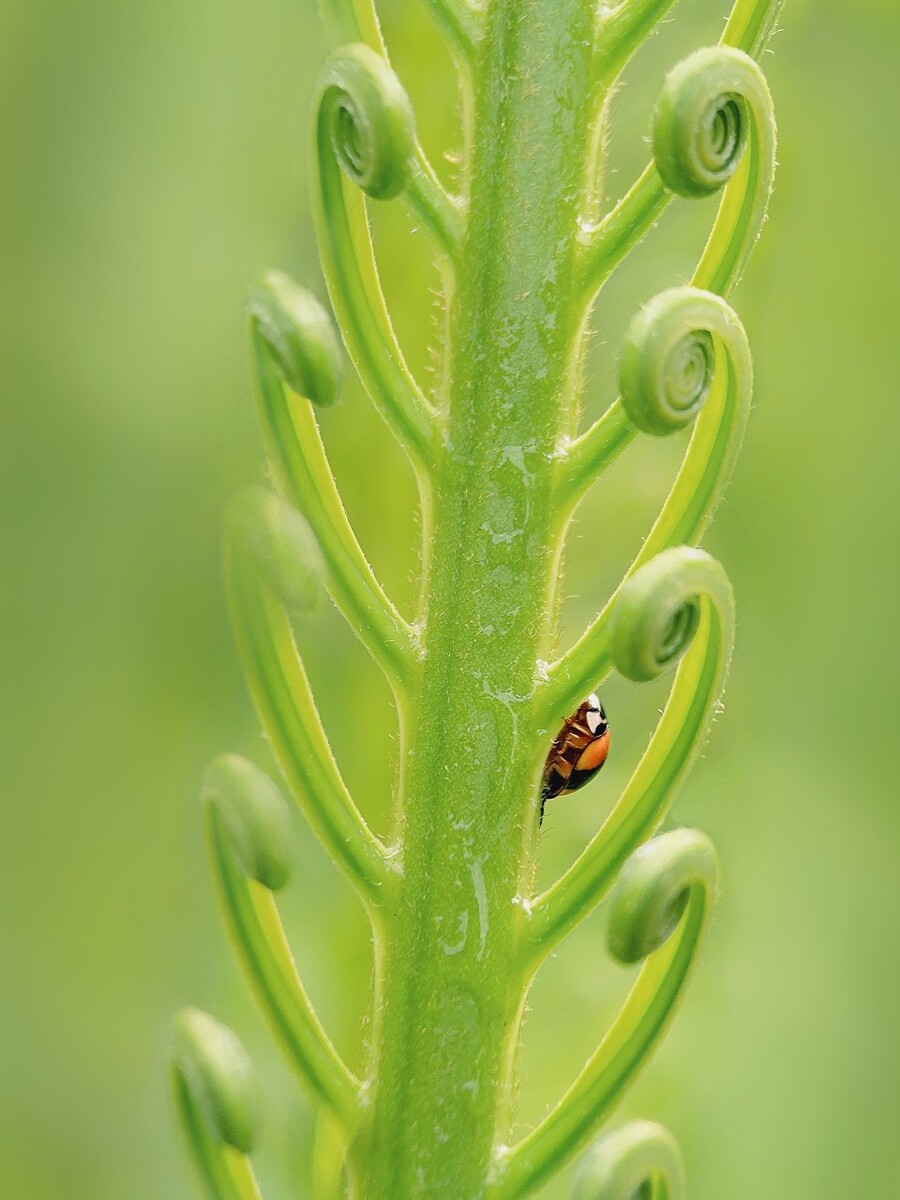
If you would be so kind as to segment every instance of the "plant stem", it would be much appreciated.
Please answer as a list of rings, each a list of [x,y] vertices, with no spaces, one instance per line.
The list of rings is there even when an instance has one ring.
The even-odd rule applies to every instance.
[[[494,0],[472,76],[479,122],[474,132],[469,229],[461,251],[455,307],[451,313],[450,408],[436,467],[435,529],[430,554],[425,666],[405,777],[404,875],[384,975],[372,1076],[377,1081],[358,1157],[365,1200],[468,1200],[485,1194],[495,1143],[508,1134],[512,1065],[524,982],[518,964],[521,912],[514,900],[530,874],[536,819],[537,776],[545,744],[534,715],[535,664],[549,651],[559,550],[553,499],[554,447],[572,422],[580,320],[575,310],[578,214],[591,162],[594,14],[584,0]]]

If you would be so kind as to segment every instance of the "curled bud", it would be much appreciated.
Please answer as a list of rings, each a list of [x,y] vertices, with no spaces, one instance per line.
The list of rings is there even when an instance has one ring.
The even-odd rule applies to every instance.
[[[742,393],[750,391],[750,350],[741,322],[728,304],[717,295],[690,286],[668,289],[654,297],[633,319],[627,332],[620,364],[620,386],[622,403],[630,423],[644,432],[661,437],[685,427],[695,419],[709,396],[716,372],[716,339],[720,339],[744,386]]]
[[[639,962],[658,949],[670,938],[678,925],[692,892],[698,888],[706,898],[712,893],[718,876],[717,860],[712,843],[703,833],[689,829],[677,829],[658,836],[636,850],[624,865],[611,898],[608,931],[609,952],[618,962],[627,965]]]
[[[765,78],[755,61],[739,50],[724,45],[698,50],[675,67],[667,76],[654,112],[652,139],[656,165],[665,186],[677,194],[689,198],[709,195],[717,191],[734,175],[748,140],[749,124],[756,112],[770,112],[771,103]]]
[[[677,1144],[669,1131],[655,1122],[637,1120],[607,1134],[598,1140],[588,1153],[578,1173],[571,1200],[682,1200],[684,1193],[684,1172],[682,1158]]]
[[[320,130],[328,134],[335,157],[344,174],[371,198],[381,200],[394,198],[406,189],[409,180],[415,143],[415,123],[410,101],[397,76],[383,57],[361,43],[343,47],[327,65],[322,77],[319,114]]]
[[[326,570],[324,560],[317,540],[302,515],[274,491],[261,486],[251,486],[239,493],[231,503],[227,524],[230,537],[254,558],[270,586],[289,609],[302,616],[315,612],[321,599]]]
[[[282,795],[271,779],[251,762],[234,754],[220,756],[211,764],[204,777],[203,799],[215,807],[221,818],[239,860],[247,875],[272,891],[280,890],[288,881],[294,856],[294,838],[289,809]]]
[[[329,314],[316,297],[279,271],[269,271],[251,293],[248,303],[248,311],[256,333],[267,348],[278,371],[289,388],[319,406],[333,405],[339,397],[344,367],[339,339]]]
[[[701,601],[707,597],[722,610],[730,612],[732,604],[730,584],[721,565],[704,551],[683,545],[663,551],[644,565],[626,581],[614,603],[610,640],[614,665],[623,676],[637,682],[648,681],[675,666],[690,644],[698,625]]]
[[[233,1031],[201,1010],[189,1008],[179,1013],[174,1024],[173,1065],[186,1091],[193,1114],[199,1117],[207,1136],[246,1155],[252,1151],[257,1137],[259,1115],[257,1090],[252,1065],[241,1043]]]

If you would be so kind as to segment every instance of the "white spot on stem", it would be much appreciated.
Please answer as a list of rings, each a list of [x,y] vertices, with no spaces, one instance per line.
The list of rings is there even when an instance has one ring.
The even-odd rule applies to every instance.
[[[464,910],[459,916],[460,939],[454,944],[446,943],[442,943],[442,947],[446,956],[453,956],[459,953],[465,948],[467,937],[467,933],[469,914],[468,910]]]
[[[484,859],[477,859],[469,865],[477,903],[479,920],[479,935],[480,939],[479,950],[477,957],[479,961],[483,958],[488,930],[488,902],[482,868]]]

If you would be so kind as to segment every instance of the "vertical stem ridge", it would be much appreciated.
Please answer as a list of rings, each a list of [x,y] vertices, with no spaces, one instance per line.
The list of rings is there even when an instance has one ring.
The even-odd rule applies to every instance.
[[[522,801],[536,785],[542,750],[533,705],[536,662],[547,653],[558,559],[552,496],[553,453],[560,433],[570,421],[579,324],[573,306],[578,211],[591,165],[593,14],[583,0],[494,0],[474,73],[477,120],[472,161],[470,223],[459,266],[456,306],[451,314],[450,409],[446,436],[438,459],[434,538],[431,546],[427,652],[406,780],[403,885],[385,974],[372,1106],[360,1150],[365,1200],[473,1200],[486,1190],[495,1141],[507,1133],[510,1065],[521,1005],[517,892],[530,863],[536,819]]]

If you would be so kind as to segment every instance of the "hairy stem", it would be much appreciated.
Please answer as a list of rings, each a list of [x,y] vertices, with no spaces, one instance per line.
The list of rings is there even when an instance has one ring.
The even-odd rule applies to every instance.
[[[469,230],[461,253],[451,331],[449,427],[436,466],[435,529],[431,551],[425,660],[405,791],[404,879],[386,966],[380,1043],[373,1066],[377,1089],[361,1156],[365,1200],[482,1196],[496,1133],[507,1131],[510,1063],[521,1002],[518,911],[513,903],[532,848],[537,813],[523,808],[522,797],[535,788],[541,748],[532,711],[536,663],[548,646],[558,554],[551,485],[553,451],[569,413],[580,322],[573,304],[578,208],[590,167],[593,13],[581,0],[531,0],[492,5],[474,80],[476,111]]]

